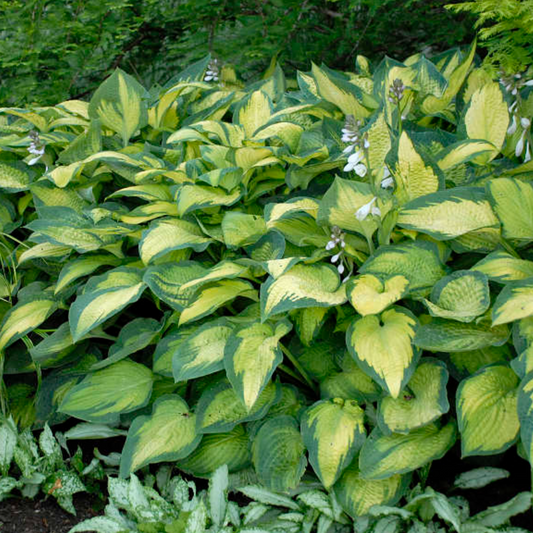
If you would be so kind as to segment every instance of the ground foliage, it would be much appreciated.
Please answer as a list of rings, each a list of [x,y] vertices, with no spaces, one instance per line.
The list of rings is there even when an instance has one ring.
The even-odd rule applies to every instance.
[[[277,55],[287,72],[309,69],[310,61],[322,61],[335,68],[352,69],[357,53],[380,59],[385,53],[395,57],[403,57],[425,47],[437,52],[471,40],[474,34],[470,17],[446,12],[444,0],[405,0],[401,2],[368,0],[343,0],[333,1],[311,0],[242,1],[230,0],[144,0],[133,2],[125,0],[5,0],[0,3],[0,104],[5,105],[21,105],[27,103],[52,105],[62,100],[90,95],[103,79],[119,66],[132,74],[145,86],[167,82],[171,72],[175,72],[211,53],[221,58],[224,62],[238,65],[242,76],[247,80],[267,67],[272,57]]]
[[[55,425],[70,418],[82,420],[64,438],[84,439],[126,436],[119,471],[125,477],[152,463],[171,461],[190,474],[207,478],[223,464],[278,493],[297,488],[305,474],[315,476],[353,519],[366,514],[373,505],[394,505],[423,475],[431,461],[443,457],[459,438],[463,456],[494,455],[517,445],[520,455],[530,459],[533,431],[531,411],[533,293],[531,160],[530,153],[531,86],[526,75],[512,91],[474,67],[475,43],[464,49],[452,49],[430,61],[420,54],[400,62],[387,59],[373,67],[360,55],[357,74],[337,72],[317,65],[297,76],[298,90],[291,90],[281,68],[274,63],[260,82],[244,85],[230,68],[207,57],[174,77],[166,87],[147,90],[119,69],[98,88],[90,102],[69,101],[47,108],[1,110],[0,161],[3,319],[0,328],[3,375],[2,407],[21,426]]]

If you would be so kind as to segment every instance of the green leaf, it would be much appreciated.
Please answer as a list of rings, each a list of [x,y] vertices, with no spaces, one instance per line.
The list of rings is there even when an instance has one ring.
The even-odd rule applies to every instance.
[[[472,270],[484,273],[490,280],[500,283],[506,283],[514,281],[520,281],[533,276],[533,261],[516,258],[508,253],[500,250],[490,253],[471,268]]]
[[[499,153],[503,146],[506,137],[509,120],[508,104],[505,100],[501,89],[499,83],[495,82],[488,82],[473,93],[462,119],[462,125],[468,138],[478,140],[482,140],[490,142],[494,147],[493,152],[476,157],[474,162],[480,164],[486,164],[495,158]]]
[[[347,285],[347,294],[350,302],[358,313],[362,316],[375,314],[379,314],[401,298],[408,292],[409,282],[407,278],[401,275],[393,276],[383,280],[371,274],[365,274],[350,279]]]
[[[78,384],[68,390],[60,404],[59,411],[89,422],[117,424],[120,414],[133,411],[147,404],[152,391],[153,376],[151,371],[143,365],[128,360],[124,360],[88,375]]]
[[[76,342],[93,329],[122,310],[129,304],[137,301],[141,296],[146,286],[142,278],[142,271],[129,267],[119,267],[99,276],[92,277],[87,283],[82,294],[78,296],[71,306],[69,312],[69,320],[73,341]]]
[[[377,316],[371,315],[355,320],[350,326],[346,334],[346,343],[352,356],[361,369],[376,381],[394,398],[398,398],[402,389],[408,382],[415,370],[420,354],[412,345],[417,321],[414,315],[405,309],[399,307],[395,307]],[[391,357],[395,364],[391,366]]]
[[[1,354],[6,347],[35,329],[41,324],[57,309],[58,303],[52,297],[42,294],[28,300],[21,300],[5,314],[0,325],[0,354]]]
[[[434,284],[445,275],[445,268],[441,259],[436,245],[427,241],[415,241],[411,243],[382,246],[359,269],[359,274],[371,274],[377,277],[386,279],[396,276],[404,276],[409,282],[409,290],[411,294],[423,296],[429,293]]]
[[[142,350],[154,342],[162,328],[162,324],[156,320],[151,318],[136,318],[123,327],[119,333],[117,341],[109,347],[108,357],[91,366],[91,370],[96,370],[106,367]]]
[[[490,297],[487,277],[482,272],[463,270],[459,270],[441,279],[435,284],[431,293],[431,301],[423,300],[432,316],[451,319],[462,322],[470,322],[487,311],[490,305]]]
[[[533,372],[529,372],[523,379],[519,386],[518,391],[517,408],[520,425],[520,435],[525,451],[530,462],[533,460]]]
[[[131,76],[117,68],[111,76],[100,85],[92,97],[89,106],[89,116],[93,119],[100,119],[103,125],[120,134],[125,147],[133,135],[148,123],[148,116],[146,104],[144,100],[145,94],[144,88]]]
[[[347,401],[337,398],[333,400],[322,400],[309,407],[304,413],[301,424],[301,430],[303,441],[309,452],[309,460],[315,472],[326,489],[330,488],[337,480],[345,469],[351,462],[363,443],[366,436],[364,424],[364,412],[355,401]]]
[[[437,352],[458,352],[482,349],[491,346],[500,346],[506,343],[509,336],[509,329],[504,325],[492,327],[485,321],[477,323],[464,323],[436,318],[418,327],[413,343],[421,349]]]
[[[406,434],[393,433],[389,435],[385,434],[378,428],[374,429],[364,444],[359,457],[359,463],[362,475],[368,479],[386,479],[393,475],[413,471],[436,459],[440,459],[454,443],[456,438],[456,429],[454,424],[451,422],[442,428],[433,423],[412,431]]]
[[[184,459],[179,462],[179,469],[198,477],[205,477],[211,474],[218,468],[223,465],[227,465],[230,472],[239,471],[251,463],[250,441],[247,433],[242,425],[238,425],[233,429],[227,432],[223,433],[208,434],[204,435],[198,447],[189,455]]]
[[[182,261],[178,263],[165,263],[149,267],[145,272],[143,280],[157,298],[159,298],[175,310],[182,311],[187,305],[196,290],[195,286],[189,289],[182,289],[182,286],[188,282],[194,281],[203,276],[208,271],[201,264],[193,261]]]
[[[257,293],[252,284],[247,281],[236,279],[224,279],[205,286],[201,287],[194,297],[190,299],[180,316],[179,323],[180,326],[197,320],[211,314],[217,309],[238,297],[248,298],[257,301]]]
[[[441,170],[446,171],[473,160],[475,161],[480,156],[486,157],[488,155],[494,153],[494,146],[489,142],[477,140],[463,140],[448,146],[438,153],[437,158],[437,164]]]
[[[67,358],[74,349],[74,345],[68,321],[55,328],[55,331],[29,350],[33,361],[43,368],[48,368],[62,365],[63,359]]]
[[[305,449],[297,422],[292,416],[279,416],[266,421],[261,427],[252,444],[252,459],[257,473],[262,483],[270,490],[284,492],[297,487],[306,469],[307,461],[304,453]]]
[[[339,275],[333,266],[324,264],[307,265],[299,264],[275,279],[271,277],[261,286],[261,312],[262,320],[266,320],[271,316],[295,309],[310,307],[330,307],[344,303],[346,299],[345,285],[340,283]]]
[[[496,326],[507,323],[526,318],[533,315],[533,277],[520,281],[512,282],[506,285],[497,297],[492,310],[493,325]]]
[[[457,415],[461,436],[462,456],[481,455],[491,455],[499,453],[509,448],[516,440],[520,427],[517,412],[517,397],[519,380],[511,369],[502,365],[496,365],[483,368],[475,374],[465,379],[461,382],[457,391]]]
[[[484,487],[495,481],[508,478],[510,475],[509,471],[500,468],[488,467],[480,467],[463,473],[456,477],[454,483],[454,487],[464,490],[465,489],[475,489]]]
[[[7,477],[10,466],[14,456],[15,447],[17,443],[17,429],[12,418],[4,419],[0,426],[0,472],[3,476]]]
[[[370,480],[363,477],[357,466],[357,461],[353,461],[355,462],[347,469],[333,488],[334,493],[340,504],[347,514],[355,519],[360,516],[366,515],[374,505],[394,505],[404,493],[408,481],[407,477],[399,475],[392,475],[386,479],[378,480]]]
[[[436,192],[444,186],[444,178],[439,168],[424,160],[406,131],[403,131],[399,139],[394,158],[391,162],[390,167],[395,183],[395,195],[401,204],[417,199]]]
[[[172,371],[175,382],[187,381],[217,372],[224,368],[224,351],[234,328],[232,324],[226,319],[217,319],[204,324],[193,332],[186,334],[184,339],[174,351],[172,358]]]
[[[398,217],[398,224],[404,228],[418,231],[427,234],[437,240],[444,241],[449,240],[479,229],[498,226],[499,222],[494,214],[482,188],[472,187],[457,187],[452,189],[425,195],[406,204],[400,211]]]
[[[292,324],[287,320],[278,322],[275,326],[268,323],[255,322],[243,325],[232,332],[227,341],[224,351],[224,365],[227,376],[235,391],[249,412],[252,409],[264,389],[268,384],[276,368],[282,362],[283,357],[278,341],[292,329]]]
[[[278,395],[279,391],[277,385],[271,382],[262,392],[253,408],[249,412],[228,381],[223,381],[218,384],[204,391],[201,396],[196,409],[197,417],[197,431],[202,434],[209,433],[217,433],[229,431],[242,422],[261,419],[274,403],[279,399]]]
[[[482,526],[489,527],[500,527],[508,524],[511,517],[526,512],[531,508],[532,492],[521,492],[510,500],[502,504],[491,507],[474,515],[467,523],[478,527]],[[512,527],[508,530],[512,531]]]
[[[326,320],[329,309],[327,308],[316,307],[316,308],[311,307],[309,308],[305,308],[297,312],[295,323],[296,330],[301,341],[305,346],[309,346],[319,333]]]
[[[448,380],[448,374],[445,363],[424,357],[409,381],[409,387],[398,398],[386,397],[382,399],[379,406],[378,419],[380,426],[383,430],[398,433],[407,433],[412,430],[419,428],[434,421],[449,411],[449,405],[446,388]]]
[[[125,477],[146,465],[166,461],[175,461],[189,455],[199,444],[201,436],[196,433],[196,415],[190,412],[186,402],[177,395],[166,395],[155,401],[151,415],[137,417],[132,423],[122,452],[120,468],[120,475]]]

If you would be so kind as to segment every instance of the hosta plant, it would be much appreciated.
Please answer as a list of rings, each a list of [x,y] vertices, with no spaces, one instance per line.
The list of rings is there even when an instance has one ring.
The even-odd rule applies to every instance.
[[[119,469],[123,478],[152,463],[171,461],[187,473],[204,478],[226,463],[232,473],[252,468],[258,482],[281,493],[297,487],[304,475],[314,475],[352,517],[367,514],[373,505],[394,505],[431,464],[459,441],[463,457],[497,454],[519,443],[520,454],[530,459],[533,439],[533,261],[529,260],[533,231],[533,165],[528,159],[533,97],[528,82],[510,91],[474,67],[475,45],[428,59],[419,54],[400,62],[388,58],[374,68],[359,56],[356,73],[340,73],[319,65],[289,81],[275,66],[258,82],[244,87],[229,66],[206,59],[149,91],[119,69],[101,85],[89,102],[68,101],[49,108],[1,109],[0,166],[3,277],[0,346],[4,380],[3,405],[21,424],[57,424],[70,418],[82,421],[84,438],[117,437],[127,430]]]

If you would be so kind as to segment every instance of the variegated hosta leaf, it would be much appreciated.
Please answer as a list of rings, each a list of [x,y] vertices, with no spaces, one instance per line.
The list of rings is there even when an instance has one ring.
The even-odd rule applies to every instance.
[[[252,442],[252,458],[255,469],[261,481],[268,489],[281,492],[285,492],[298,486],[300,480],[306,469],[307,461],[304,453],[305,449],[296,419],[290,416],[279,416],[268,420],[264,423]]]
[[[372,116],[368,124],[365,128],[369,144],[368,151],[368,158],[369,168],[373,170],[380,169],[384,166],[385,159],[391,148],[391,140],[389,128],[386,122],[384,113],[381,112]]]
[[[396,433],[406,433],[432,422],[448,411],[450,406],[448,401],[446,387],[448,380],[448,373],[445,364],[436,360],[424,358],[409,381],[409,385],[397,399],[386,397],[381,400],[379,411],[379,422],[382,429]]]
[[[231,261],[223,261],[208,270],[202,275],[200,275],[196,278],[186,282],[180,287],[180,292],[190,292],[191,290],[196,291],[202,286],[212,282],[239,277],[247,277],[248,268],[247,267]],[[181,261],[180,265],[184,263]]]
[[[509,448],[515,441],[518,435],[520,425],[517,412],[517,400],[519,379],[509,367],[501,365],[496,365],[483,368],[475,374],[465,379],[461,382],[457,391],[457,414],[461,438],[462,456],[481,455],[491,455],[499,453]]]
[[[471,269],[472,270],[484,273],[491,281],[495,281],[499,283],[506,283],[514,281],[520,281],[533,276],[533,261],[526,260],[517,258],[506,252],[500,250],[489,254],[483,259],[474,265]]]
[[[491,208],[485,194],[484,189],[475,187],[458,187],[448,190],[429,194],[409,202],[400,210],[397,224],[405,228],[425,233],[438,240],[450,240],[478,229],[498,226],[499,222]]]
[[[489,346],[481,349],[468,351],[454,352],[449,353],[449,362],[451,366],[450,370],[452,374],[459,381],[475,373],[484,366],[490,365],[496,363],[507,363],[511,358],[511,352],[508,345],[505,344],[501,346]],[[516,371],[516,368],[512,368]]]
[[[224,241],[227,246],[233,247],[248,246],[257,242],[263,235],[267,233],[267,227],[263,217],[234,211],[230,211],[225,214],[221,225]]]
[[[28,190],[30,182],[30,175],[20,168],[4,163],[0,163],[0,190],[10,193],[18,192]]]
[[[196,433],[196,415],[191,412],[186,402],[179,395],[167,395],[159,398],[154,404],[151,415],[137,417],[131,424],[121,456],[120,475],[124,477],[146,465],[166,461],[174,461],[188,456],[198,445],[202,436]]]
[[[329,307],[340,305],[346,301],[346,294],[345,285],[340,283],[339,275],[333,266],[325,264],[318,264],[310,265],[298,264],[277,278],[269,278],[261,287],[261,310],[262,320],[265,320],[271,316],[295,309],[310,307]]]
[[[409,282],[409,290],[411,294],[424,296],[428,293],[435,283],[445,275],[445,269],[436,245],[427,241],[416,241],[411,243],[383,246],[365,262],[359,270],[359,274],[371,274],[382,279],[390,278],[396,276],[404,276]]]
[[[378,314],[394,303],[399,300],[408,292],[409,282],[407,278],[401,275],[398,275],[386,278],[383,281],[378,277],[371,274],[364,274],[349,280],[347,287],[347,294],[350,302],[358,313],[363,316],[374,314]]]
[[[282,362],[283,357],[278,341],[292,329],[292,324],[286,319],[275,324],[256,322],[249,324],[245,324],[234,331],[228,339],[224,351],[224,365],[227,376],[237,394],[249,412],[252,409],[260,395],[269,382],[276,368]]]
[[[141,296],[146,286],[143,280],[142,271],[138,269],[129,267],[120,267],[109,271],[102,275],[93,277],[88,281],[83,291],[72,304],[69,311],[69,321],[73,339],[75,343],[87,333],[123,309],[129,304],[137,301]]]
[[[198,447],[189,455],[184,459],[179,462],[179,469],[189,473],[197,477],[207,477],[217,470],[220,466],[227,465],[230,473],[238,471],[249,465],[251,461],[250,440],[248,434],[242,425],[238,425],[232,430],[225,433],[210,434],[204,435]]]
[[[133,135],[148,123],[148,115],[145,100],[145,90],[133,77],[117,68],[112,75],[98,87],[91,99],[88,110],[90,118],[101,120],[103,125],[120,134],[125,147]]]
[[[449,450],[456,440],[456,427],[452,421],[440,429],[435,422],[405,434],[394,433],[385,435],[379,428],[375,428],[365,442],[359,457],[359,464],[362,476],[367,479],[386,479],[393,475],[413,471],[436,459],[440,459]]]
[[[185,342],[187,338],[197,330],[197,326],[193,326],[189,327],[179,328],[164,336],[157,344],[153,357],[153,363],[152,370],[156,373],[168,377],[173,377],[173,372],[172,364],[174,354],[178,352],[179,347]]]
[[[437,164],[441,170],[446,171],[458,165],[461,165],[479,156],[484,156],[493,153],[495,148],[490,142],[477,140],[464,140],[453,144],[440,151],[437,156]]]
[[[526,318],[533,315],[533,276],[524,280],[510,283],[505,286],[496,299],[492,311],[493,325],[495,326]]]
[[[42,324],[58,307],[58,302],[50,295],[42,294],[30,299],[20,301],[5,314],[0,325],[0,361],[2,360],[3,350],[12,343],[21,338]]]
[[[312,63],[312,73],[318,94],[325,100],[334,104],[346,115],[352,115],[358,118],[366,118],[371,114],[371,110],[376,108],[377,104],[371,96],[363,92],[359,87],[331,71],[329,69],[321,68]]]
[[[227,319],[217,319],[204,324],[193,332],[187,335],[183,342],[176,348],[172,357],[172,366],[174,381],[178,382],[185,381],[204,376],[220,371],[224,368],[224,350],[234,327]]]
[[[533,372],[530,371],[523,379],[518,388],[517,401],[517,408],[520,427],[520,437],[529,461],[531,462],[533,458]]]
[[[165,263],[149,267],[145,272],[143,279],[154,295],[174,309],[181,312],[187,305],[190,299],[196,291],[195,287],[186,290],[181,287],[189,282],[197,280],[206,274],[207,270],[199,263],[192,261],[182,261],[178,263]]]
[[[128,360],[124,360],[88,375],[78,384],[71,388],[66,394],[60,404],[59,411],[89,422],[114,424],[118,422],[120,414],[130,412],[142,407],[148,403],[152,390],[153,377],[152,372],[145,366]]]
[[[139,251],[142,261],[147,264],[169,252],[175,250],[190,248],[197,252],[203,251],[208,247],[212,240],[204,235],[199,226],[195,223],[185,220],[170,218],[158,220],[151,224],[150,228],[144,231],[139,246]]]
[[[473,93],[462,120],[468,138],[478,140],[484,140],[490,142],[494,147],[493,152],[476,157],[474,162],[480,164],[485,164],[489,162],[497,156],[503,146],[507,132],[509,121],[508,105],[505,100],[501,89],[499,83],[491,81],[483,86]]]
[[[55,294],[57,294],[71,283],[75,281],[81,277],[89,275],[102,266],[117,266],[121,263],[117,258],[109,254],[110,255],[100,255],[86,256],[73,260],[67,262],[60,272],[55,288]]]
[[[33,361],[43,368],[49,368],[61,365],[61,362],[74,350],[74,346],[68,322],[65,322],[55,329],[56,330],[29,350]]]
[[[222,306],[238,297],[248,298],[257,301],[257,292],[250,282],[238,279],[224,279],[205,286],[201,287],[194,297],[190,299],[180,316],[179,325],[181,325],[195,321],[212,313],[217,309]]]
[[[487,187],[490,198],[491,204],[502,226],[502,234],[504,238],[515,241],[519,244],[527,244],[533,240],[533,221],[530,215],[533,211],[533,184],[519,179],[503,177],[489,181]]]
[[[363,235],[371,236],[377,229],[377,222],[371,216],[361,221],[357,219],[355,215],[357,210],[375,198],[369,185],[361,182],[344,179],[337,177],[331,186],[322,198],[318,212],[317,222],[322,225],[333,226],[337,226],[342,229],[350,231],[354,231]],[[382,205],[379,205],[383,215],[389,210],[384,209]]]
[[[378,316],[371,315],[355,320],[350,326],[346,334],[346,342],[350,353],[361,369],[376,381],[394,398],[398,398],[403,387],[407,384],[415,369],[420,353],[412,344],[417,324],[415,316],[404,308],[394,307]]]
[[[422,349],[435,352],[457,352],[481,349],[490,346],[500,346],[506,343],[509,336],[509,331],[506,325],[502,325],[494,327],[490,327],[486,320],[482,322],[462,323],[444,319],[436,318],[418,327],[414,340],[414,344]]]
[[[361,474],[356,461],[355,461],[342,475],[333,488],[334,493],[340,504],[346,513],[354,519],[367,514],[373,505],[393,505],[400,499],[408,485],[408,477],[399,475],[393,475],[385,479],[379,480],[373,480],[365,479]]]
[[[527,374],[533,370],[533,317],[529,317],[515,322],[513,325],[513,332],[512,339],[515,350],[519,355],[511,364],[514,371],[522,378]]]
[[[283,203],[271,203],[266,206],[264,216],[269,228],[273,227],[275,222],[291,215],[291,213],[304,212],[316,219],[320,204],[316,199],[304,197],[302,198],[295,198]]]
[[[223,381],[218,384],[205,390],[199,400],[196,408],[197,418],[197,431],[202,434],[224,432],[233,429],[236,425],[246,421],[256,420],[262,418],[274,403],[278,400],[281,393],[277,385],[272,382],[266,386],[251,411],[247,410],[229,382]]]
[[[438,167],[432,165],[424,160],[420,153],[415,147],[412,140],[406,131],[403,131],[399,139],[393,163],[391,165],[391,171],[394,177],[395,185],[395,195],[401,204],[408,202],[432,193],[436,193],[439,189],[443,188],[444,180],[444,176]]]
[[[234,121],[243,127],[248,138],[252,137],[257,130],[262,126],[267,123],[273,111],[273,107],[270,97],[264,92],[259,90],[253,92],[246,98],[240,102],[234,117]]]
[[[431,315],[436,317],[447,318],[462,322],[470,322],[487,311],[490,305],[490,295],[487,277],[483,273],[475,271],[462,270],[445,277],[438,281],[433,288],[431,295],[431,301],[423,300]]]
[[[364,412],[355,401],[347,401],[338,398],[331,400],[325,400],[315,403],[306,410],[301,421],[301,430],[303,441],[309,452],[309,460],[315,472],[327,490],[337,481],[345,468],[352,462],[355,455],[362,445],[366,435],[364,424]]]
[[[177,197],[178,216],[182,217],[187,214],[196,211],[206,208],[217,206],[230,206],[236,203],[242,197],[242,191],[237,188],[229,193],[220,188],[211,187],[203,185],[185,184],[179,189]]]

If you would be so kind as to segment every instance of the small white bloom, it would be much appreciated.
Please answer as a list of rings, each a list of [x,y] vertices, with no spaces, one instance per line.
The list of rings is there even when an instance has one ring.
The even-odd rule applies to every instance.
[[[27,164],[30,166],[32,166],[36,164],[41,158],[42,157],[41,155],[31,159]]]
[[[342,275],[345,269],[344,265],[342,264],[343,263],[339,264],[337,268],[338,272],[338,273]]]
[[[517,143],[515,150],[515,153],[516,157],[519,157],[522,153],[524,149],[525,133],[526,132],[524,132]]]
[[[363,145],[365,149],[368,149],[370,145],[369,141],[367,140],[369,139],[365,139]]]
[[[517,106],[518,105],[518,101],[516,99],[511,105],[510,107],[509,105],[509,112],[511,112],[512,113]]]
[[[524,83],[526,84],[523,85],[529,86],[533,86],[533,80],[530,80]]]
[[[521,118],[520,120],[521,126],[525,129],[529,128],[531,124],[531,122],[529,119],[525,118]]]
[[[524,163],[529,162],[531,159],[531,154],[529,141],[526,145],[526,153],[524,159]]]
[[[342,252],[340,252],[331,257],[331,263],[336,263],[339,259],[341,255]]]
[[[517,95],[518,89],[516,88],[514,88],[511,93],[514,97],[515,96]]]
[[[517,124],[516,115],[513,115],[512,119],[511,124],[508,129],[507,132],[508,135],[512,135],[516,132],[517,128]]]
[[[388,188],[393,187],[394,183],[394,179],[391,177],[386,177],[388,178],[384,178],[381,182],[381,187],[385,189]]]
[[[329,241],[326,245],[325,249],[328,251],[332,250],[336,245],[337,244],[333,241]]]
[[[358,221],[362,221],[367,218],[369,214],[376,214],[374,210],[377,210],[379,216],[381,213],[378,207],[373,208],[373,204],[377,201],[377,197],[375,197],[367,203],[362,206],[356,211],[355,215]]]
[[[355,147],[354,145],[348,145],[343,151],[343,153],[347,154],[353,151]]]
[[[371,210],[371,214],[375,216],[381,216],[381,211],[378,206],[373,206]]]

